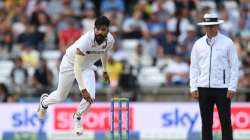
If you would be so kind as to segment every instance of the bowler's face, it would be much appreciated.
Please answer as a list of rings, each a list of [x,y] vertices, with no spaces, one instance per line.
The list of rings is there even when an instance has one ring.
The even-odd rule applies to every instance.
[[[97,42],[103,42],[106,37],[108,33],[108,27],[106,26],[97,26],[94,28],[95,34],[95,38]]]

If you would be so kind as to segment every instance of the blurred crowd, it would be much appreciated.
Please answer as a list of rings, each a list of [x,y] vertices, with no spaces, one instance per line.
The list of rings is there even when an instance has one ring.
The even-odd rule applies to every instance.
[[[115,36],[116,42],[111,53],[107,68],[111,79],[111,92],[116,93],[119,89],[130,90],[145,86],[156,86],[160,87],[177,86],[188,86],[189,65],[190,53],[195,40],[204,34],[202,28],[195,24],[202,20],[204,13],[210,12],[214,12],[218,13],[219,17],[226,21],[220,27],[221,32],[231,37],[237,48],[241,65],[241,71],[239,83],[239,87],[250,87],[250,4],[248,0],[240,0],[236,1],[232,0],[206,0],[108,0],[0,0],[0,62],[10,61],[14,64],[10,71],[10,84],[2,80],[0,86],[0,102],[10,102],[19,101],[18,94],[23,92],[27,93],[27,89],[36,89],[30,91],[40,95],[45,89],[49,91],[56,88],[58,67],[62,56],[67,48],[73,42],[84,33],[94,28],[95,17],[102,15],[106,15],[111,21],[110,32]],[[105,87],[101,74],[101,70],[96,71],[97,88],[100,89]],[[52,52],[57,52],[58,56],[54,57]],[[95,65],[100,66],[100,61]],[[48,55],[43,55],[46,51]],[[55,58],[52,60],[48,58]]]

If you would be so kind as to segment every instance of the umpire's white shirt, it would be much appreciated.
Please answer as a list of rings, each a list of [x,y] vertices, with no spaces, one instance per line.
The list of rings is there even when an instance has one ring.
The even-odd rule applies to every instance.
[[[82,66],[81,66],[83,70],[87,68],[91,68],[91,67],[95,69],[95,68],[93,65],[96,61],[100,59],[103,54],[105,53],[110,49],[111,49],[114,43],[114,39],[110,32],[108,34],[105,41],[101,44],[97,44],[97,43],[95,40],[95,36],[94,31],[90,31],[88,32],[87,32],[83,35],[76,41],[67,49],[65,54],[63,58],[60,66],[60,70],[61,72],[64,71],[73,70],[74,64],[74,59],[76,52],[77,48],[78,48],[85,54],[85,58]]]
[[[229,90],[236,91],[237,87],[239,70],[239,63],[236,49],[232,40],[224,35],[218,32],[217,36],[211,39],[208,39],[207,35],[205,35],[196,41],[192,49],[191,55],[190,76],[190,84],[191,92],[197,90],[198,87],[219,88],[228,88]]]

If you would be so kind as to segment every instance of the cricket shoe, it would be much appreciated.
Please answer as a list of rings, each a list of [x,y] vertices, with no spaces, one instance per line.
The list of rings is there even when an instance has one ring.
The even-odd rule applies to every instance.
[[[83,127],[81,122],[81,118],[76,116],[74,113],[73,117],[74,125],[74,133],[79,136],[83,134]]]
[[[45,118],[47,110],[48,107],[44,107],[42,104],[42,101],[49,96],[47,95],[49,94],[42,94],[40,98],[40,102],[37,110],[37,114],[40,120],[43,120]]]

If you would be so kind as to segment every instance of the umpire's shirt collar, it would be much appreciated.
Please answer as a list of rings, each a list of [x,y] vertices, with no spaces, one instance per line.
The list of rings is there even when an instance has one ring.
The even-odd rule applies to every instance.
[[[211,38],[208,37],[206,33],[206,41],[209,46],[213,46],[216,41],[217,40],[220,33],[218,32],[217,31],[217,35]]]

